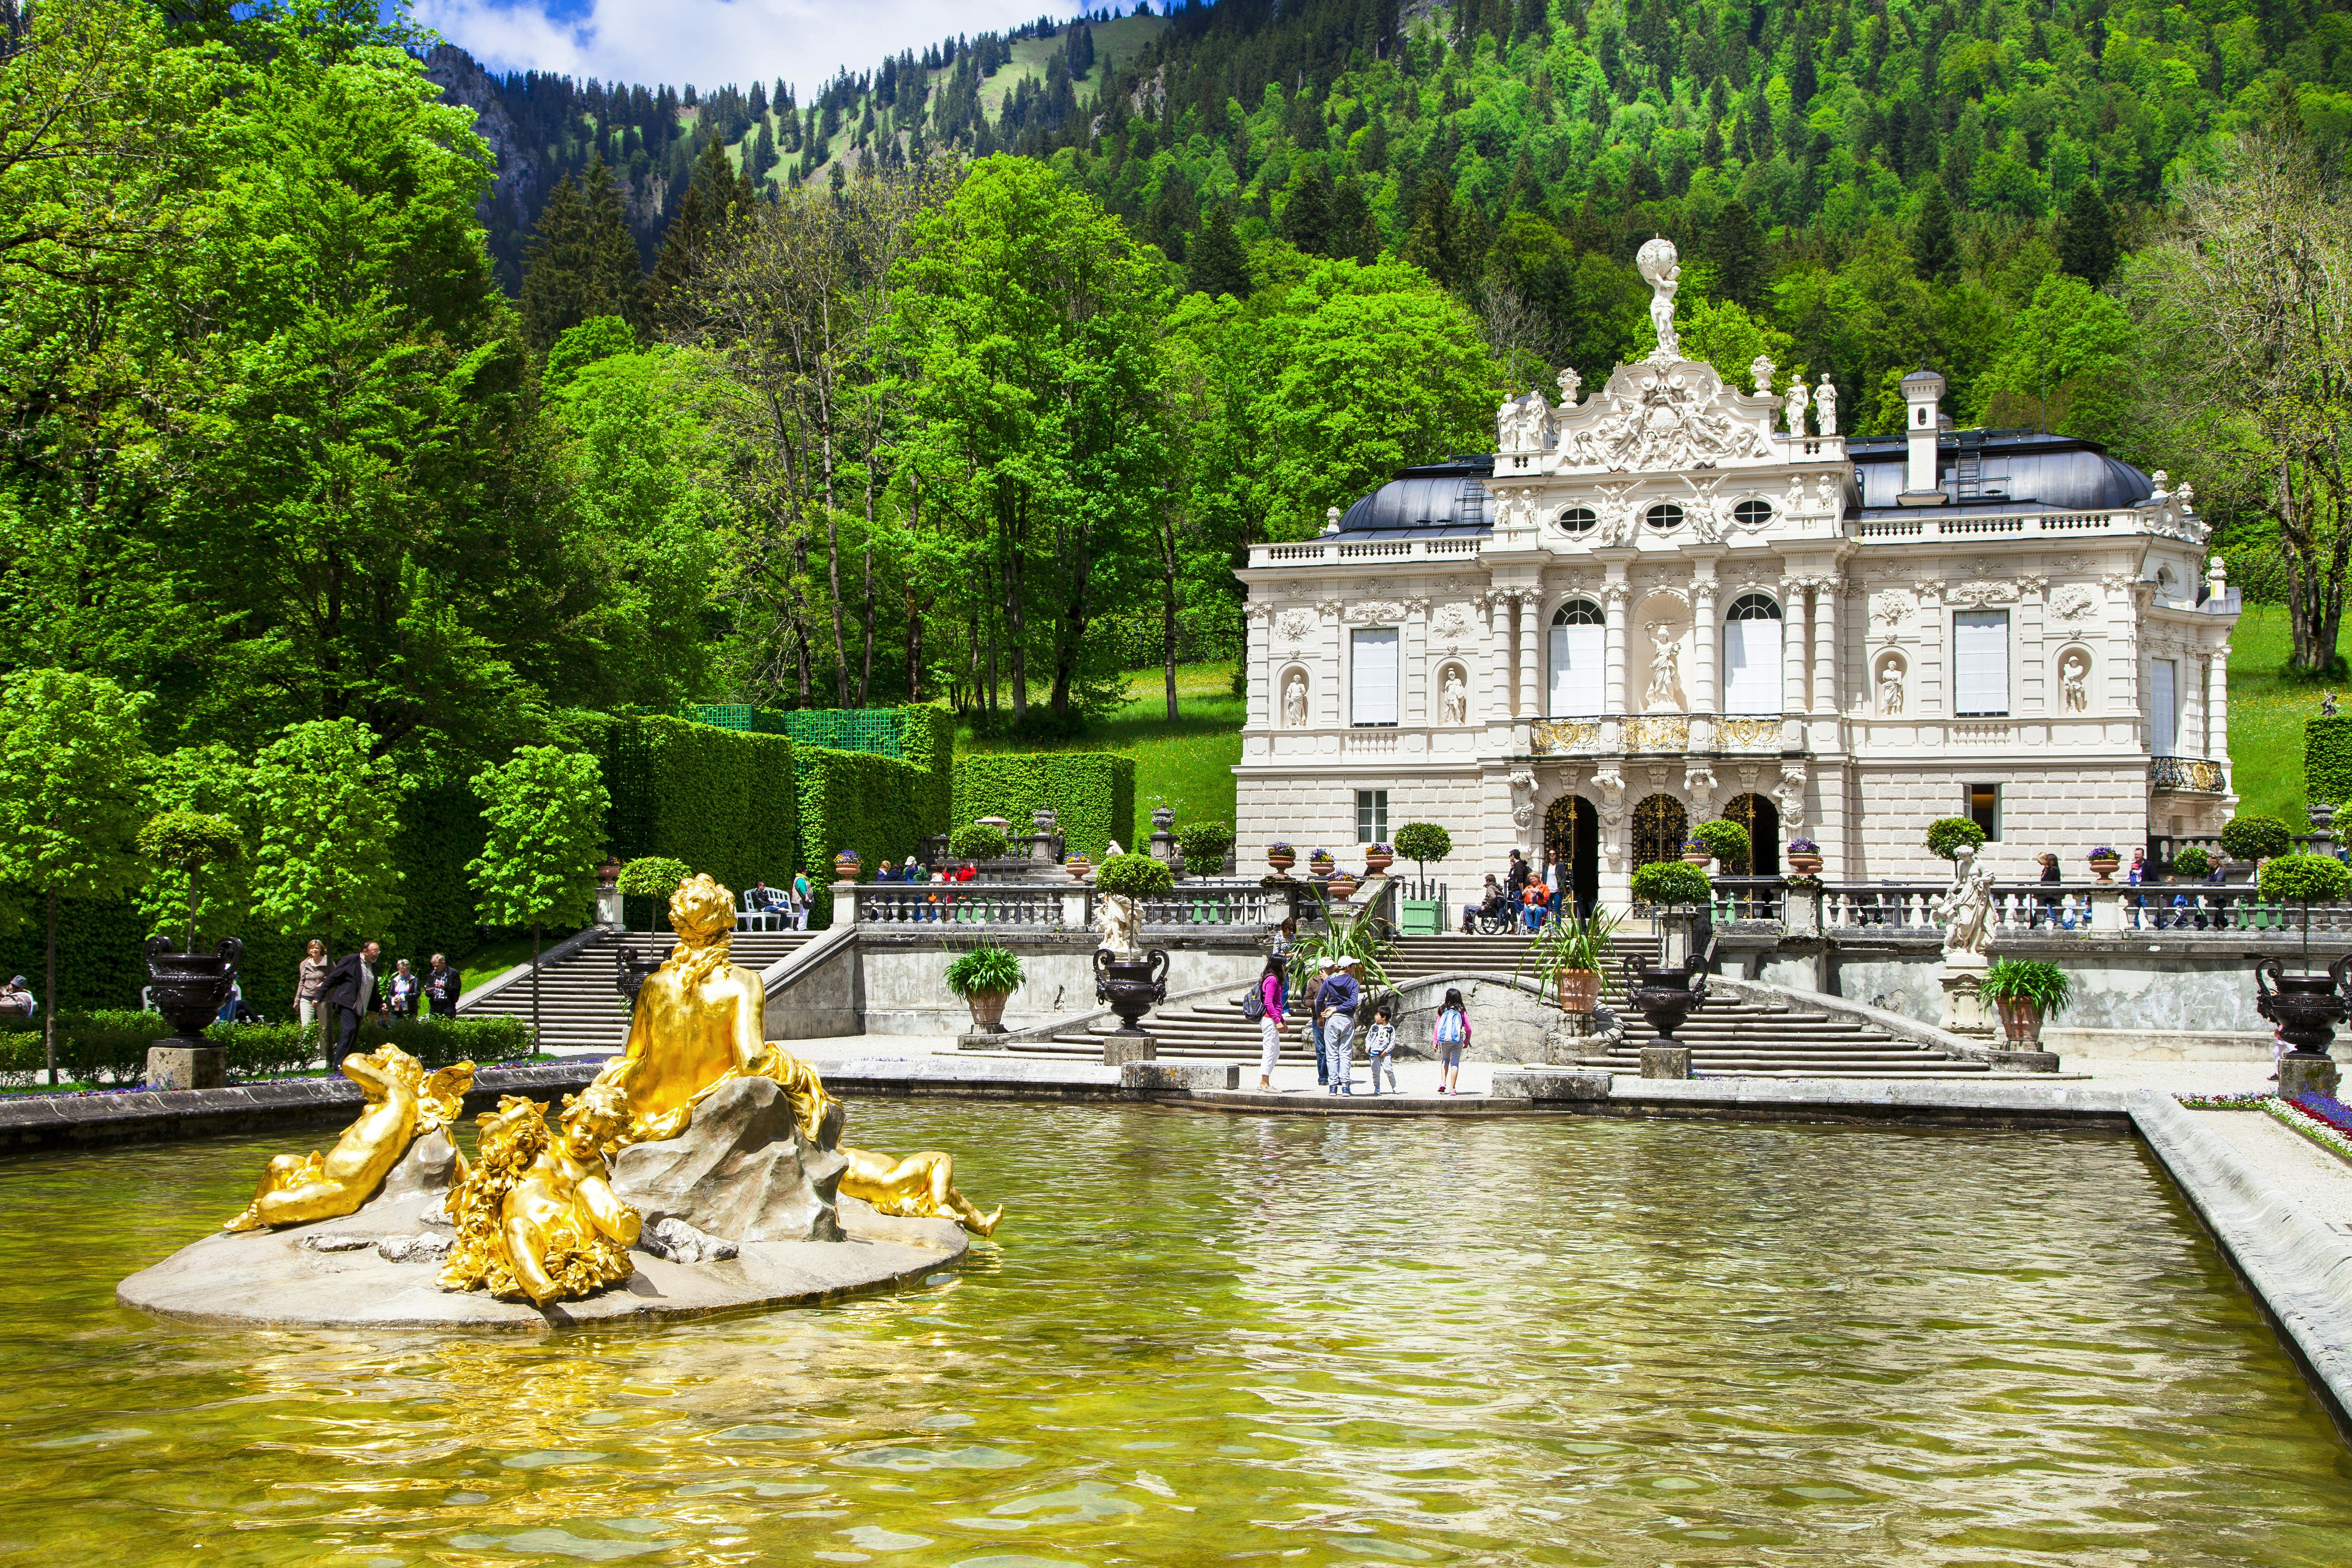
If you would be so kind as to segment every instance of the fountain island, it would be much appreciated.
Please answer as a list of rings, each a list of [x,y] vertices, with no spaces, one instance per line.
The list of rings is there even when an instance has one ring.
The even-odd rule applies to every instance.
[[[811,1068],[764,1038],[762,989],[754,973],[730,962],[734,896],[705,874],[682,882],[669,902],[677,947],[641,986],[625,1052],[555,1110],[513,1096],[478,1116],[476,1156],[469,1163],[448,1134],[473,1081],[471,1062],[432,1071],[394,1046],[344,1058],[341,1071],[362,1089],[365,1109],[328,1153],[274,1156],[263,1172],[252,1203],[221,1229],[120,1283],[118,1300],[171,1319],[214,1323],[542,1331],[563,1322],[647,1321],[822,1300],[921,1278],[964,1255],[967,1233],[990,1235],[1003,1211],[982,1213],[955,1188],[951,1154],[926,1150],[903,1158],[843,1146],[844,1109]]]

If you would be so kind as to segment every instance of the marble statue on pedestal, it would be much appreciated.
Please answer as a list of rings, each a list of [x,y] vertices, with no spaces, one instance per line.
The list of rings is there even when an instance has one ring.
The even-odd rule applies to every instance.
[[[1675,295],[1678,289],[1678,252],[1672,242],[1660,236],[1641,246],[1635,259],[1638,269],[1654,291],[1650,310],[1657,344],[1648,358],[1656,362],[1672,362],[1681,357],[1679,342],[1675,324]]]

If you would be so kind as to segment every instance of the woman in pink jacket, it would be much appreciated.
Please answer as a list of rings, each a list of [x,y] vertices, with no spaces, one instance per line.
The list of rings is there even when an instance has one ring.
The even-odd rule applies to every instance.
[[[1271,1089],[1271,1075],[1280,1050],[1280,1037],[1285,1019],[1283,1009],[1285,984],[1283,954],[1278,951],[1268,958],[1258,983],[1259,996],[1264,1009],[1260,1021],[1262,1058],[1259,1089]]]

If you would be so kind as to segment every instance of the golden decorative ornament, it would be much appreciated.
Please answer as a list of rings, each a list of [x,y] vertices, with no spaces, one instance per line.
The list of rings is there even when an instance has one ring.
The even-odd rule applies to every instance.
[[[566,1097],[558,1127],[551,1135],[540,1105],[527,1099],[502,1096],[499,1110],[480,1116],[478,1161],[446,1202],[457,1232],[455,1247],[438,1279],[443,1290],[485,1289],[501,1300],[529,1299],[536,1305],[584,1297],[629,1279],[635,1270],[628,1250],[641,1230],[641,1215],[615,1194],[600,1145],[614,1129],[610,1114],[580,1097]]]
[[[271,1158],[247,1208],[222,1227],[231,1233],[350,1215],[372,1197],[416,1138],[446,1126],[458,1114],[476,1069],[470,1060],[425,1075],[421,1062],[388,1043],[372,1054],[352,1053],[341,1063],[341,1072],[361,1088],[367,1107],[327,1154],[280,1155]]]
[[[839,1192],[869,1204],[882,1214],[908,1217],[943,1217],[954,1219],[967,1230],[981,1237],[990,1237],[1003,1215],[1002,1204],[993,1212],[982,1213],[954,1186],[954,1156],[940,1151],[921,1151],[903,1158],[842,1146],[838,1151],[849,1163],[840,1181]]]

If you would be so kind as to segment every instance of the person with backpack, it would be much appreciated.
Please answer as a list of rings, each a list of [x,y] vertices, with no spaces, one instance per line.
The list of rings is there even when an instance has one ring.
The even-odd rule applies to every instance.
[[[1356,1015],[1361,1001],[1360,985],[1350,971],[1360,962],[1349,955],[1336,960],[1334,974],[1323,984],[1317,999],[1318,1016],[1323,1026],[1324,1054],[1327,1060],[1326,1079],[1330,1094],[1352,1094],[1352,1063]]]
[[[1433,1046],[1441,1074],[1440,1094],[1458,1094],[1458,1075],[1463,1055],[1473,1036],[1461,990],[1449,986],[1433,1027]]]
[[[1244,1016],[1257,1023],[1261,1035],[1262,1057],[1259,1089],[1271,1090],[1271,1073],[1278,1058],[1285,1016],[1284,1005],[1286,984],[1283,957],[1278,951],[1269,956],[1252,991],[1244,996],[1243,1005]]]

